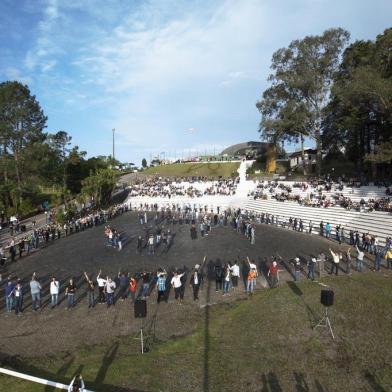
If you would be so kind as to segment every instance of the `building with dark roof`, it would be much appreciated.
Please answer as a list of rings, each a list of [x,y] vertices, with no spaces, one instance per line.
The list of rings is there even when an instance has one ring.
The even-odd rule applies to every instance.
[[[221,155],[226,155],[234,157],[245,156],[251,156],[255,157],[262,154],[266,153],[267,150],[270,143],[251,141],[248,142],[246,142],[233,145],[227,148],[222,151]]]

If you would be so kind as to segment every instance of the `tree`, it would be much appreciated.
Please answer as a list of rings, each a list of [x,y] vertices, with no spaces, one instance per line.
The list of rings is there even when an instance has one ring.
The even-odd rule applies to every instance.
[[[347,159],[355,163],[358,175],[369,174],[387,176],[391,175],[391,162],[388,158],[388,151],[392,138],[392,59],[391,55],[392,39],[392,29],[387,29],[373,41],[356,41],[345,50],[339,70],[335,75],[330,102],[326,109],[325,130],[323,137],[323,143],[330,145],[333,149],[344,151]]]
[[[110,169],[99,169],[94,173],[89,176],[82,181],[82,188],[81,192],[85,199],[92,200],[96,207],[107,206],[111,200],[111,196],[116,184],[118,177],[118,173]]]
[[[333,77],[339,65],[339,57],[349,38],[349,33],[341,28],[326,30],[321,36],[308,36],[301,40],[293,40],[287,48],[281,48],[273,54],[271,68],[273,72],[268,78],[272,85],[263,95],[263,99],[256,104],[262,115],[261,132],[272,132],[276,140],[293,137],[294,130],[300,138],[307,136],[315,141],[317,150],[317,165],[318,175],[321,171],[322,146],[321,140],[324,115],[324,110],[328,103]]]
[[[145,168],[147,167],[147,161],[144,157],[142,160],[142,167]]]
[[[28,87],[18,82],[7,82],[0,83],[0,135],[2,147],[2,154],[12,159],[14,172],[15,172],[17,187],[21,199],[22,196],[23,172],[23,151],[35,142],[43,142],[47,136],[43,132],[46,126],[47,117],[44,114],[35,96],[31,95],[30,91]]]

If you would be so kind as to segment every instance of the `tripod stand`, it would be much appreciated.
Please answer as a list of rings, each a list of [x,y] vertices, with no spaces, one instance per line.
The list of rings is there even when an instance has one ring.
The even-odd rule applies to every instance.
[[[145,340],[148,336],[143,333],[143,320],[141,317],[140,322],[140,332],[132,339],[139,340],[140,340],[141,346],[141,354],[144,354],[145,350],[145,345],[144,347]]]
[[[333,339],[334,339],[334,336],[332,328],[328,314],[328,307],[325,307],[325,314],[324,316],[314,328],[315,329],[319,327],[325,327],[329,328],[329,330],[331,334]]]

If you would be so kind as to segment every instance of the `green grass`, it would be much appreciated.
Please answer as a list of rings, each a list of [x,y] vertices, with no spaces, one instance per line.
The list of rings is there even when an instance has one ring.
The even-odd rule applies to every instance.
[[[220,176],[225,177],[234,177],[238,175],[237,170],[239,166],[239,163],[229,162],[224,162],[220,163],[190,163],[172,164],[153,167],[147,169],[142,172],[143,174],[165,176],[187,177],[192,176],[203,176],[216,178]]]
[[[392,294],[390,278],[382,275],[366,274],[353,277],[325,278],[324,283],[328,283],[335,291],[335,303],[329,313],[336,338],[334,342],[325,329],[311,329],[323,314],[323,307],[319,304],[320,287],[317,283],[303,282],[297,286],[285,284],[279,289],[261,291],[249,300],[205,309],[205,315],[192,335],[152,345],[150,352],[142,356],[136,352],[137,347],[131,338],[116,339],[109,345],[87,348],[60,356],[15,362],[16,370],[24,371],[59,381],[69,380],[75,372],[81,371],[90,389],[105,392],[127,390],[156,391],[314,391],[392,391],[392,342],[391,333],[392,321],[390,309]],[[0,380],[3,390],[22,391],[50,391],[50,389],[2,376]]]

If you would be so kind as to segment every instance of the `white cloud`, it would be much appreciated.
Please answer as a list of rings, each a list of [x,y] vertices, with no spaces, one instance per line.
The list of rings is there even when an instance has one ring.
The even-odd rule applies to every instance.
[[[32,79],[30,77],[26,76],[24,76],[20,70],[18,68],[14,67],[7,67],[5,71],[6,78],[9,80],[13,80],[18,81],[24,84],[28,84],[28,85],[32,83]]]

